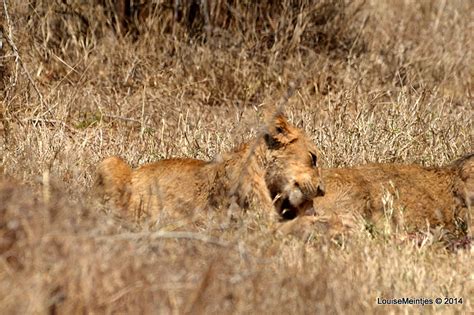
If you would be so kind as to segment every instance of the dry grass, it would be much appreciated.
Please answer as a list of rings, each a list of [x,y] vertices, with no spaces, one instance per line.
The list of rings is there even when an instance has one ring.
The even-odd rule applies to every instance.
[[[264,0],[260,6],[249,6],[246,1],[234,1],[229,12],[226,0],[213,2],[209,16],[199,15],[190,23],[185,6],[180,23],[174,21],[171,1],[135,11],[126,24],[118,26],[120,15],[100,1],[39,2],[8,1],[11,24],[2,10],[0,25],[3,47],[0,51],[0,71],[3,96],[0,102],[0,170],[6,178],[0,185],[0,311],[4,313],[139,313],[283,313],[348,312],[393,313],[435,311],[473,313],[474,279],[471,249],[448,252],[428,237],[421,247],[409,242],[399,243],[392,237],[373,239],[363,229],[350,239],[334,239],[317,230],[308,238],[283,236],[273,232],[273,225],[251,211],[229,227],[220,223],[225,221],[220,213],[210,213],[204,225],[182,222],[175,227],[159,226],[151,230],[119,220],[92,200],[90,190],[96,163],[108,155],[120,155],[135,165],[165,157],[182,156],[209,159],[256,133],[262,105],[277,101],[285,94],[291,81],[301,82],[285,108],[291,121],[303,127],[319,146],[327,166],[353,165],[368,162],[415,162],[427,165],[441,165],[473,150],[473,6],[471,1],[318,1],[286,1],[280,6]],[[463,297],[463,305],[437,306],[377,306],[376,298],[422,297]],[[16,58],[7,40],[10,33],[22,60]]]

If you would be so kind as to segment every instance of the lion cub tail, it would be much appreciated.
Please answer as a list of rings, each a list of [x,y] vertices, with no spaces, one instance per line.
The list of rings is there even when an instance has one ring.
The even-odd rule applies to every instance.
[[[116,206],[120,208],[125,207],[129,197],[129,189],[128,187],[131,179],[132,171],[131,167],[121,158],[113,156],[105,159],[97,166],[96,177],[94,188],[96,195],[105,202],[111,201]]]

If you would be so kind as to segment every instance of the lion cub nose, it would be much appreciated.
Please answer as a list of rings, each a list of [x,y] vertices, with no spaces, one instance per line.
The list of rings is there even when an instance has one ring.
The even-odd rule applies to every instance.
[[[316,197],[323,197],[325,194],[325,188],[323,183],[321,182],[320,182],[317,188],[316,195]]]

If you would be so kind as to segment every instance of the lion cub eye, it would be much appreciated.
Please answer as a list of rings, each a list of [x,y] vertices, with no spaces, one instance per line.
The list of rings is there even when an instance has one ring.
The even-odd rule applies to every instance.
[[[316,154],[315,154],[311,152],[310,153],[312,166],[315,167],[317,166],[317,158]]]

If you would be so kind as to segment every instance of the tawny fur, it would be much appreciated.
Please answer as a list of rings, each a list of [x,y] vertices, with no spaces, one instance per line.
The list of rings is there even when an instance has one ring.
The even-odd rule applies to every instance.
[[[291,125],[282,115],[278,115],[270,125],[264,136],[245,144],[213,161],[204,161],[193,159],[168,159],[145,165],[133,170],[120,158],[116,157],[107,158],[99,164],[97,171],[96,189],[103,198],[110,200],[128,216],[139,217],[145,216],[154,218],[163,211],[185,214],[191,214],[210,208],[229,207],[234,204],[244,209],[254,205],[267,211],[276,210],[281,214],[289,210],[298,213],[312,207],[312,198],[324,193],[320,175],[320,170],[317,160],[318,152],[313,142],[299,129]]]
[[[349,230],[355,226],[358,219],[363,218],[366,222],[379,228],[388,222],[392,226],[408,231],[416,231],[425,230],[429,227],[441,227],[453,233],[464,233],[469,225],[469,208],[473,201],[474,191],[474,155],[470,154],[446,166],[429,168],[418,165],[388,164],[371,164],[347,168],[332,168],[323,170],[323,177],[326,187],[326,192],[325,196],[314,199],[314,209],[318,215],[339,219],[340,224]]]

